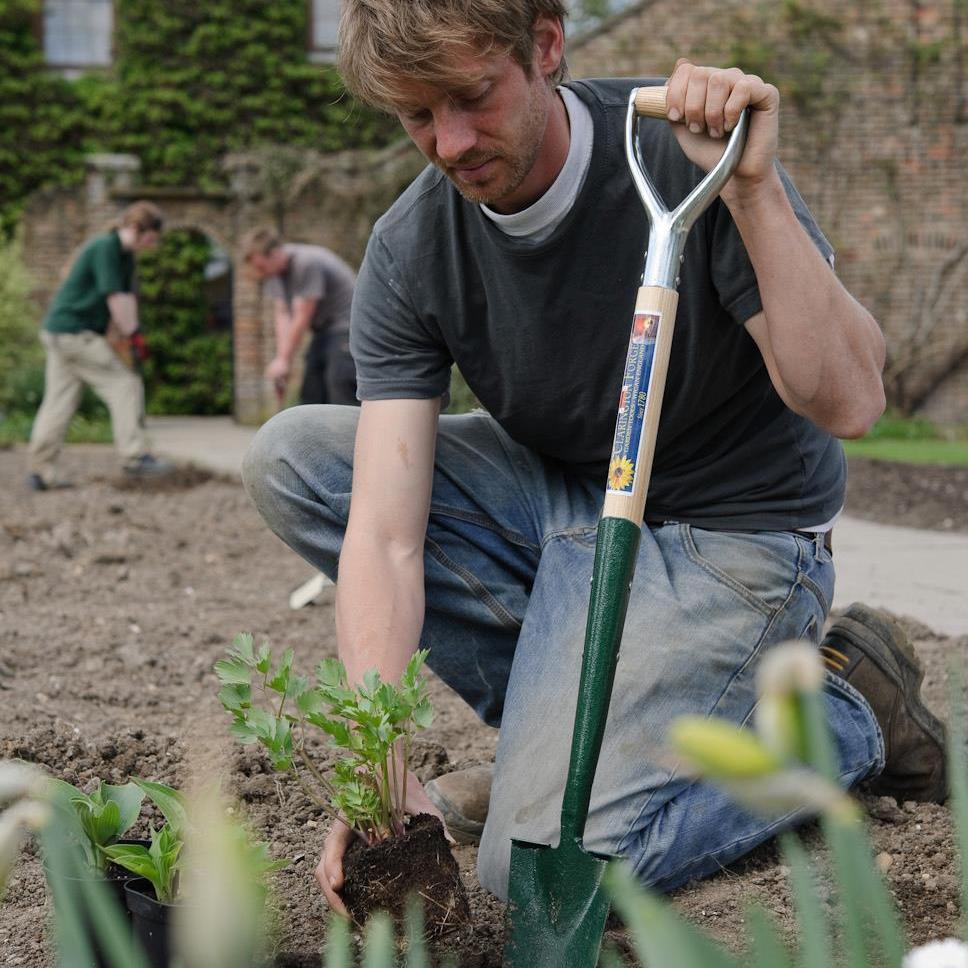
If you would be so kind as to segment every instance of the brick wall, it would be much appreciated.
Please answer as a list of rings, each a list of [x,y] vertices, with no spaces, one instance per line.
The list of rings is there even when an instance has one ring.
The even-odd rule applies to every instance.
[[[685,4],[672,0],[647,0],[614,19],[569,51],[569,64],[574,77],[667,75],[680,55],[711,64],[753,63],[782,90],[781,158],[837,251],[837,271],[853,294],[870,309],[885,330],[889,342],[888,387],[893,399],[942,422],[968,422],[968,182],[965,177],[968,140],[967,22],[958,22],[958,0],[874,0],[844,4],[831,0],[815,0],[799,7],[787,3],[726,0]],[[821,82],[812,81],[818,67],[823,69]]]
[[[968,147],[966,24],[958,21],[958,0],[875,0],[841,5],[833,0],[817,0],[803,6],[777,0],[707,0],[689,5],[672,0],[645,0],[571,47],[568,61],[574,76],[667,74],[680,54],[713,63],[752,62],[783,92],[781,157],[837,251],[837,269],[850,290],[874,313],[889,337],[888,387],[891,398],[941,422],[968,422],[968,247],[965,160]],[[423,164],[417,153],[404,141],[379,153],[349,152],[319,159],[299,173],[284,201],[271,204],[240,182],[229,196],[137,188],[136,162],[117,156],[94,156],[84,189],[35,195],[26,217],[26,253],[36,284],[37,307],[45,305],[77,247],[107,224],[134,196],[153,197],[164,207],[171,223],[197,228],[219,241],[234,258],[235,413],[238,419],[256,423],[275,407],[262,373],[272,351],[271,311],[242,270],[235,247],[244,230],[262,221],[280,222],[287,239],[326,245],[357,266],[373,222]]]

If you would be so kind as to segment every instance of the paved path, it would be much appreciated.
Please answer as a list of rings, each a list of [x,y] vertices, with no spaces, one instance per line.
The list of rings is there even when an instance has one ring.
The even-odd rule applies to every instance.
[[[834,605],[841,608],[857,600],[916,618],[935,631],[949,635],[968,634],[968,534],[952,534],[886,525],[843,516],[835,528],[835,559],[837,566],[837,586]],[[244,453],[256,429],[237,425],[228,417],[168,417],[149,419],[149,428],[159,453],[225,474],[238,474]]]

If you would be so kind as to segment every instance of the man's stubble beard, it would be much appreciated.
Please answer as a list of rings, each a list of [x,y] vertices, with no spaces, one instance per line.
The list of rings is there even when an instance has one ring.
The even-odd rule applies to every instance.
[[[464,198],[474,203],[492,206],[517,190],[531,171],[541,148],[550,113],[539,98],[532,101],[531,107],[526,117],[526,128],[520,141],[498,156],[506,167],[507,173],[501,184],[490,186],[478,186],[468,185],[451,176],[450,171],[437,160],[435,164],[440,168]]]

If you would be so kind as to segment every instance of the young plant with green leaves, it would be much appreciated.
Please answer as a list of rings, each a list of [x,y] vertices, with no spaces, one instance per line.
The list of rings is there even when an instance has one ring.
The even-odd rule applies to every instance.
[[[98,785],[91,795],[58,778],[49,778],[50,795],[73,812],[77,818],[80,832],[80,846],[89,869],[102,874],[107,866],[107,856],[103,850],[113,845],[132,827],[139,815],[145,792],[131,781],[122,785],[114,785],[98,781]]]
[[[160,829],[150,828],[150,847],[139,844],[118,844],[102,847],[101,851],[107,859],[138,876],[148,879],[154,888],[157,900],[166,903],[172,902],[177,897],[181,855],[187,823],[187,813],[183,796],[179,791],[160,783],[138,779],[133,779],[131,784],[139,791],[143,798],[146,794],[165,817],[165,822]]]
[[[214,668],[222,685],[218,697],[233,718],[232,733],[242,744],[260,743],[268,752],[275,770],[293,773],[309,797],[332,816],[343,819],[370,843],[403,833],[407,790],[407,765],[415,732],[430,725],[434,715],[420,671],[428,652],[417,651],[406,666],[398,685],[382,681],[377,671],[369,671],[356,689],[349,684],[345,667],[337,658],[326,658],[317,666],[315,680],[292,673],[293,651],[287,649],[277,664],[267,642],[256,651],[251,634],[240,634],[224,658]],[[330,737],[331,745],[344,752],[329,778],[320,771],[308,751],[306,741],[309,726],[319,728]]]

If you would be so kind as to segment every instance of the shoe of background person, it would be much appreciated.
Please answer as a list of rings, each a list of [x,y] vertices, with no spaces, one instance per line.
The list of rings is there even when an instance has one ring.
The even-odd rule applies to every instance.
[[[164,476],[173,472],[174,467],[172,463],[149,454],[143,454],[132,462],[125,464],[123,468],[125,475],[137,478],[154,478]]]
[[[852,685],[868,701],[882,731],[885,744],[885,765],[883,771],[864,785],[872,794],[894,796],[899,801],[944,802],[947,793],[944,726],[923,704],[920,694],[924,671],[906,634],[897,621],[887,613],[856,602],[831,627],[820,646],[822,656],[827,667]]]
[[[46,481],[40,474],[34,473],[29,473],[26,480],[27,487],[31,490],[39,492],[60,489],[66,489],[74,487],[73,481],[64,480]]]
[[[458,844],[479,844],[487,815],[493,772],[493,764],[474,766],[442,775],[425,784],[425,791],[432,802],[440,809],[448,830]]]

